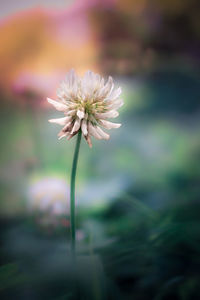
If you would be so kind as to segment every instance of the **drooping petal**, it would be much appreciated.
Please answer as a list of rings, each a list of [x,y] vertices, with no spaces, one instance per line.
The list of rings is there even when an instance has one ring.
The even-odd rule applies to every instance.
[[[101,135],[97,132],[96,127],[94,127],[90,122],[88,126],[89,134],[91,135],[97,139],[102,139]]]
[[[63,138],[63,137],[67,137],[69,134],[70,133],[66,130],[65,132],[64,127],[58,134],[58,138],[59,140]]]
[[[54,119],[47,120],[51,123],[55,123],[62,126],[66,124],[68,122],[70,122],[68,121],[72,118],[70,117],[66,117],[62,118]]]
[[[106,120],[99,120],[99,124],[103,126],[103,127],[107,129],[118,128],[122,125],[118,123],[114,123]]]
[[[75,136],[77,132],[76,132],[72,134],[70,133],[68,134],[67,139],[68,140],[69,140],[74,136]]]
[[[82,120],[81,127],[82,132],[84,136],[87,136],[88,132],[87,127],[87,122],[84,118],[84,120]]]
[[[70,134],[73,134],[79,130],[81,121],[78,117],[78,119],[76,119],[73,127]]]
[[[66,133],[62,133],[64,134],[60,135],[58,139],[60,140],[61,139],[64,137],[67,137],[69,133],[68,132]]]
[[[86,140],[90,148],[92,148],[92,144],[91,139],[89,135],[83,137],[86,139]]]
[[[72,122],[70,121],[63,127],[62,131],[65,132],[70,132],[72,129]]]
[[[51,104],[59,111],[65,111],[67,108],[68,107],[64,104],[57,101],[53,100],[49,98],[47,98],[47,101]]]
[[[99,126],[96,126],[95,128],[97,132],[102,138],[103,139],[109,140],[108,139],[110,138],[109,134],[105,133]]]

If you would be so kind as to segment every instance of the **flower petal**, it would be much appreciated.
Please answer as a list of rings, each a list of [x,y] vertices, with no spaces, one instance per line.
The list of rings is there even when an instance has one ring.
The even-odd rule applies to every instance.
[[[72,128],[72,122],[71,121],[69,122],[63,127],[62,131],[65,132],[70,132]]]
[[[62,129],[58,134],[58,138],[59,140],[63,138],[63,137],[67,137],[69,134],[69,132],[65,131]]]
[[[113,80],[113,79],[110,75],[106,84],[104,86],[99,92],[99,96],[102,97],[108,97],[111,93],[114,87]]]
[[[114,99],[113,100],[118,98],[120,95],[122,91],[120,87],[119,88],[115,90],[110,94],[108,98],[110,99]]]
[[[70,87],[68,88],[74,88],[72,87],[76,86],[77,80],[78,79],[76,74],[74,70],[75,69],[72,69],[67,73],[66,78],[66,82],[65,80],[66,84]]]
[[[122,106],[123,106],[124,103],[122,99],[118,99],[118,100],[111,101],[111,104],[107,107],[110,107],[108,108],[113,110],[114,108],[114,110],[118,109]]]
[[[107,129],[118,128],[122,125],[118,123],[113,123],[109,121],[105,120],[100,120],[99,123],[101,125],[105,128]]]
[[[85,136],[84,136],[90,148],[92,148],[92,144],[91,139],[89,135]]]
[[[61,139],[64,137],[68,136],[69,133],[68,132],[66,133],[62,133],[64,134],[60,135],[58,139],[60,140]]]
[[[67,140],[70,140],[75,134],[76,136],[76,132],[72,134],[70,132],[69,135],[67,136]]]
[[[68,117],[69,116],[72,116],[76,114],[76,109],[72,110],[74,109],[70,110],[67,112]]]
[[[80,120],[84,118],[85,113],[83,111],[79,110],[77,112],[77,116],[78,116]]]
[[[79,130],[81,121],[80,119],[76,119],[73,127],[70,134],[72,135],[73,134]]]
[[[101,135],[97,132],[96,127],[94,127],[90,122],[88,126],[89,131],[89,135],[90,134],[97,139],[102,139]]]
[[[93,74],[89,69],[84,75],[81,81],[81,85],[82,93],[83,94],[86,96],[91,94],[94,81],[93,83]]]
[[[88,134],[89,135],[85,136],[84,137],[90,148],[92,148],[92,144],[90,135]]]
[[[53,119],[47,120],[51,123],[55,123],[62,126],[66,124],[71,118],[72,117],[65,117],[63,118]]]
[[[47,101],[51,104],[59,111],[65,111],[67,108],[68,107],[64,104],[57,101],[53,100],[49,98],[47,98]]]
[[[102,138],[103,139],[109,140],[108,139],[110,138],[109,134],[105,133],[100,127],[96,126],[95,128],[97,132]]]
[[[82,120],[81,127],[82,132],[84,136],[87,136],[88,132],[87,127],[87,122],[84,118],[84,120]]]
[[[100,119],[112,118],[116,118],[119,114],[117,111],[113,110],[103,113],[96,113],[95,116]]]

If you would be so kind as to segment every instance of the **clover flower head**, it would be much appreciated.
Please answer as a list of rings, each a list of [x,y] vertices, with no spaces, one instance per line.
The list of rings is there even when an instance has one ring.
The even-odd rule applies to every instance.
[[[117,128],[121,126],[121,124],[111,122],[106,119],[117,117],[119,115],[117,111],[123,104],[123,100],[119,98],[121,92],[121,88],[114,89],[113,79],[110,75],[106,83],[101,76],[88,70],[82,78],[76,75],[75,71],[73,69],[68,72],[65,81],[62,82],[57,92],[57,101],[47,98],[47,101],[55,107],[58,111],[62,111],[64,113],[65,117],[57,119],[51,119],[49,122],[58,124],[64,126],[58,135],[60,139],[65,137],[69,140],[81,130],[84,137],[90,147],[92,147],[91,136],[95,137],[97,139],[109,139],[109,135],[103,131],[101,127],[108,129]]]

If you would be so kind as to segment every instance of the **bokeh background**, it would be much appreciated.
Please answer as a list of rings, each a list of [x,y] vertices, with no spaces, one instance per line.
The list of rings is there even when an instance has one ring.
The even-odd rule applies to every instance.
[[[30,0],[6,1],[0,0],[0,106],[1,165],[0,174],[1,259],[0,274],[0,289],[3,299],[20,299],[41,300],[46,299],[130,299],[141,300],[158,299],[200,299],[200,140],[200,16],[197,0],[73,0]],[[72,67],[81,75],[89,69],[105,76],[113,75],[116,85],[122,86],[124,102],[118,121],[122,123],[121,129],[113,130],[110,141],[94,141],[92,150],[82,140],[77,179],[77,221],[78,272],[71,268],[69,250],[69,183],[75,141],[57,140],[58,127],[48,123],[48,119],[61,116],[46,101],[46,96],[55,98],[57,86]],[[79,295],[73,293],[74,276],[78,282]]]

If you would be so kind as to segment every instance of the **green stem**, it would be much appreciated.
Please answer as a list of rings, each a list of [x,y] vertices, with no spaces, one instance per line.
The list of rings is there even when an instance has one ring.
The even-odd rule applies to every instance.
[[[81,130],[79,130],[76,143],[73,161],[71,175],[70,195],[70,216],[71,234],[71,253],[74,258],[75,258],[76,245],[75,226],[75,185],[76,173],[78,158],[80,146],[81,138],[81,134],[82,134]]]

